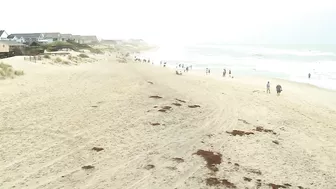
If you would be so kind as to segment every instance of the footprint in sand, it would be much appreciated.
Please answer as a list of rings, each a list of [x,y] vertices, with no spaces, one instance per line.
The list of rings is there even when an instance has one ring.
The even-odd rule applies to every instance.
[[[151,164],[149,164],[144,167],[144,168],[148,170],[153,169],[155,166]]]

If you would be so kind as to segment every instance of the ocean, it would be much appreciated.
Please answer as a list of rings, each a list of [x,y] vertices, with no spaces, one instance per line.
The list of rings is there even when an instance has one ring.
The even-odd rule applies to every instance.
[[[328,89],[336,90],[336,45],[233,45],[209,43],[186,45],[177,46],[179,45],[162,46],[156,50],[140,55],[144,58],[150,58],[154,60],[154,64],[159,65],[159,61],[167,62],[167,67],[175,68],[177,64],[192,65],[194,70],[203,71],[207,68],[211,69],[212,74],[218,74],[220,77],[224,68],[232,71],[233,76],[237,77],[242,76],[256,76],[276,78],[305,83]],[[311,78],[307,79],[310,72]]]

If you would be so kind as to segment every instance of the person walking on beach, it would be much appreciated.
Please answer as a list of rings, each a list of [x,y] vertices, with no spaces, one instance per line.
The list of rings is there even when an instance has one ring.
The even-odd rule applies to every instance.
[[[277,95],[279,96],[282,91],[282,89],[281,85],[277,85],[276,87]]]
[[[206,75],[208,75],[208,68],[206,68]]]
[[[271,94],[270,93],[270,82],[268,80],[267,87],[267,93]]]
[[[208,74],[210,74],[210,69],[208,69]]]
[[[229,70],[229,77],[231,77],[231,70]]]
[[[308,79],[312,78],[311,77],[311,73],[308,74]]]
[[[227,76],[226,75],[226,69],[224,69],[223,72],[223,77]]]

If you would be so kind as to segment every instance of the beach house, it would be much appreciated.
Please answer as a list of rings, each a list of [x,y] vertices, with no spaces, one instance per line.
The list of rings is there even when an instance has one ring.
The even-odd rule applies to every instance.
[[[9,51],[9,45],[0,40],[0,53],[8,53]]]
[[[84,44],[93,44],[99,42],[97,37],[95,36],[81,36],[82,39]]]
[[[7,32],[4,30],[0,30],[0,40],[9,40],[7,39],[8,35]]]
[[[72,38],[72,34],[61,34],[61,41],[65,41],[72,40],[73,36]]]
[[[7,57],[14,56],[18,54],[22,54],[22,49],[27,45],[21,44],[23,43],[18,43],[14,41],[8,40],[0,40],[0,57]]]
[[[82,37],[79,35],[72,35],[72,40],[77,43],[82,44],[84,43]]]
[[[33,42],[39,42],[39,41],[44,39],[44,34],[40,33],[19,33],[17,34],[10,34],[7,38],[14,41],[19,42],[26,44],[31,44]]]
[[[47,42],[47,43],[51,43],[55,41],[60,41],[61,37],[61,34],[59,32],[56,32],[52,33],[44,33],[43,39],[41,39]]]

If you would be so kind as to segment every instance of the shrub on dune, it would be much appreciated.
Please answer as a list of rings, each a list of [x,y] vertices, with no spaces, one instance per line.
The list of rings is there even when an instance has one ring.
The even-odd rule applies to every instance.
[[[71,62],[65,60],[61,63],[69,65],[70,63]]]
[[[57,63],[63,62],[62,61],[62,59],[58,57],[55,59],[56,64]]]
[[[79,54],[78,56],[81,58],[89,58],[89,56],[85,54]]]
[[[19,76],[24,75],[24,72],[22,71],[14,71],[14,75]]]
[[[46,54],[46,55],[43,56],[43,58],[48,59],[50,59],[50,56]]]

